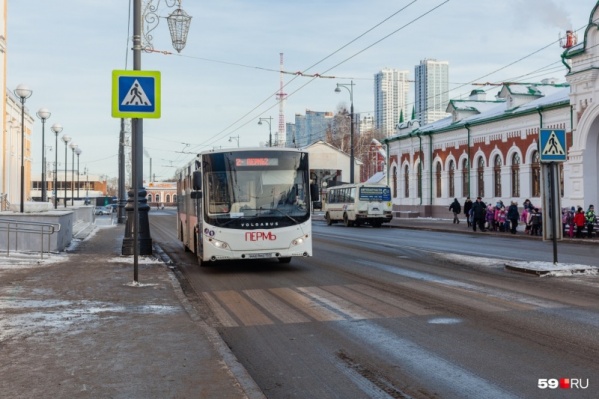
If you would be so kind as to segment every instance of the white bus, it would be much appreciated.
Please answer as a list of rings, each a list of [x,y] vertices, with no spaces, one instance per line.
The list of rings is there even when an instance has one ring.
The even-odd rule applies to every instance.
[[[387,186],[364,183],[359,183],[355,184],[347,184],[331,187],[327,189],[327,197],[325,207],[325,217],[328,225],[341,220],[347,227],[351,226],[370,225],[374,227],[379,227],[384,223],[389,223],[392,219],[391,189]]]
[[[282,263],[289,263],[292,257],[312,257],[311,211],[311,188],[317,196],[316,186],[309,185],[308,153],[296,149],[268,148],[227,149],[204,152],[177,173],[178,236],[188,250],[196,253],[200,265],[222,260],[275,258]]]

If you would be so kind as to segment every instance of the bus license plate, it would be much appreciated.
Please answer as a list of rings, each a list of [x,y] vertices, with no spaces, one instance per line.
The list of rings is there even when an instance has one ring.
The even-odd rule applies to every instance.
[[[253,254],[248,254],[248,258],[269,258],[273,257],[273,254],[271,253],[251,253]]]

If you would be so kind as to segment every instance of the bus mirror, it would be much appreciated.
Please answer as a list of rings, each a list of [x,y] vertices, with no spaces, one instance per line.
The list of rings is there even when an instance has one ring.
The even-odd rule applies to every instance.
[[[200,191],[202,188],[202,175],[201,171],[194,171],[193,174],[193,190]]]
[[[192,191],[190,194],[191,199],[201,199],[202,197],[202,192],[200,191]]]
[[[310,189],[311,201],[319,201],[320,198],[318,185],[313,183],[311,184],[310,185]]]

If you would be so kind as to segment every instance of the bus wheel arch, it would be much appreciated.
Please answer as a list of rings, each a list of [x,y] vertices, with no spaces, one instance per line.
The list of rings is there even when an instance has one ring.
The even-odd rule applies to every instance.
[[[330,216],[329,212],[326,212],[325,218],[326,220],[327,225],[332,225],[333,221]]]

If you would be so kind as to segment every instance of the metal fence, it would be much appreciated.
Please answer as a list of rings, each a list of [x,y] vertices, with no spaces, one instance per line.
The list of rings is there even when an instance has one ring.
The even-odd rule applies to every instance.
[[[27,221],[23,221],[11,219],[0,219],[0,232],[6,232],[6,255],[10,256],[11,233],[15,237],[14,242],[15,246],[14,251],[18,251],[19,234],[32,234],[41,235],[41,239],[40,241],[41,247],[40,249],[41,257],[43,260],[45,235],[47,238],[47,245],[46,252],[50,252],[51,239],[51,235],[59,231],[60,231],[60,224],[56,223],[50,223]]]

